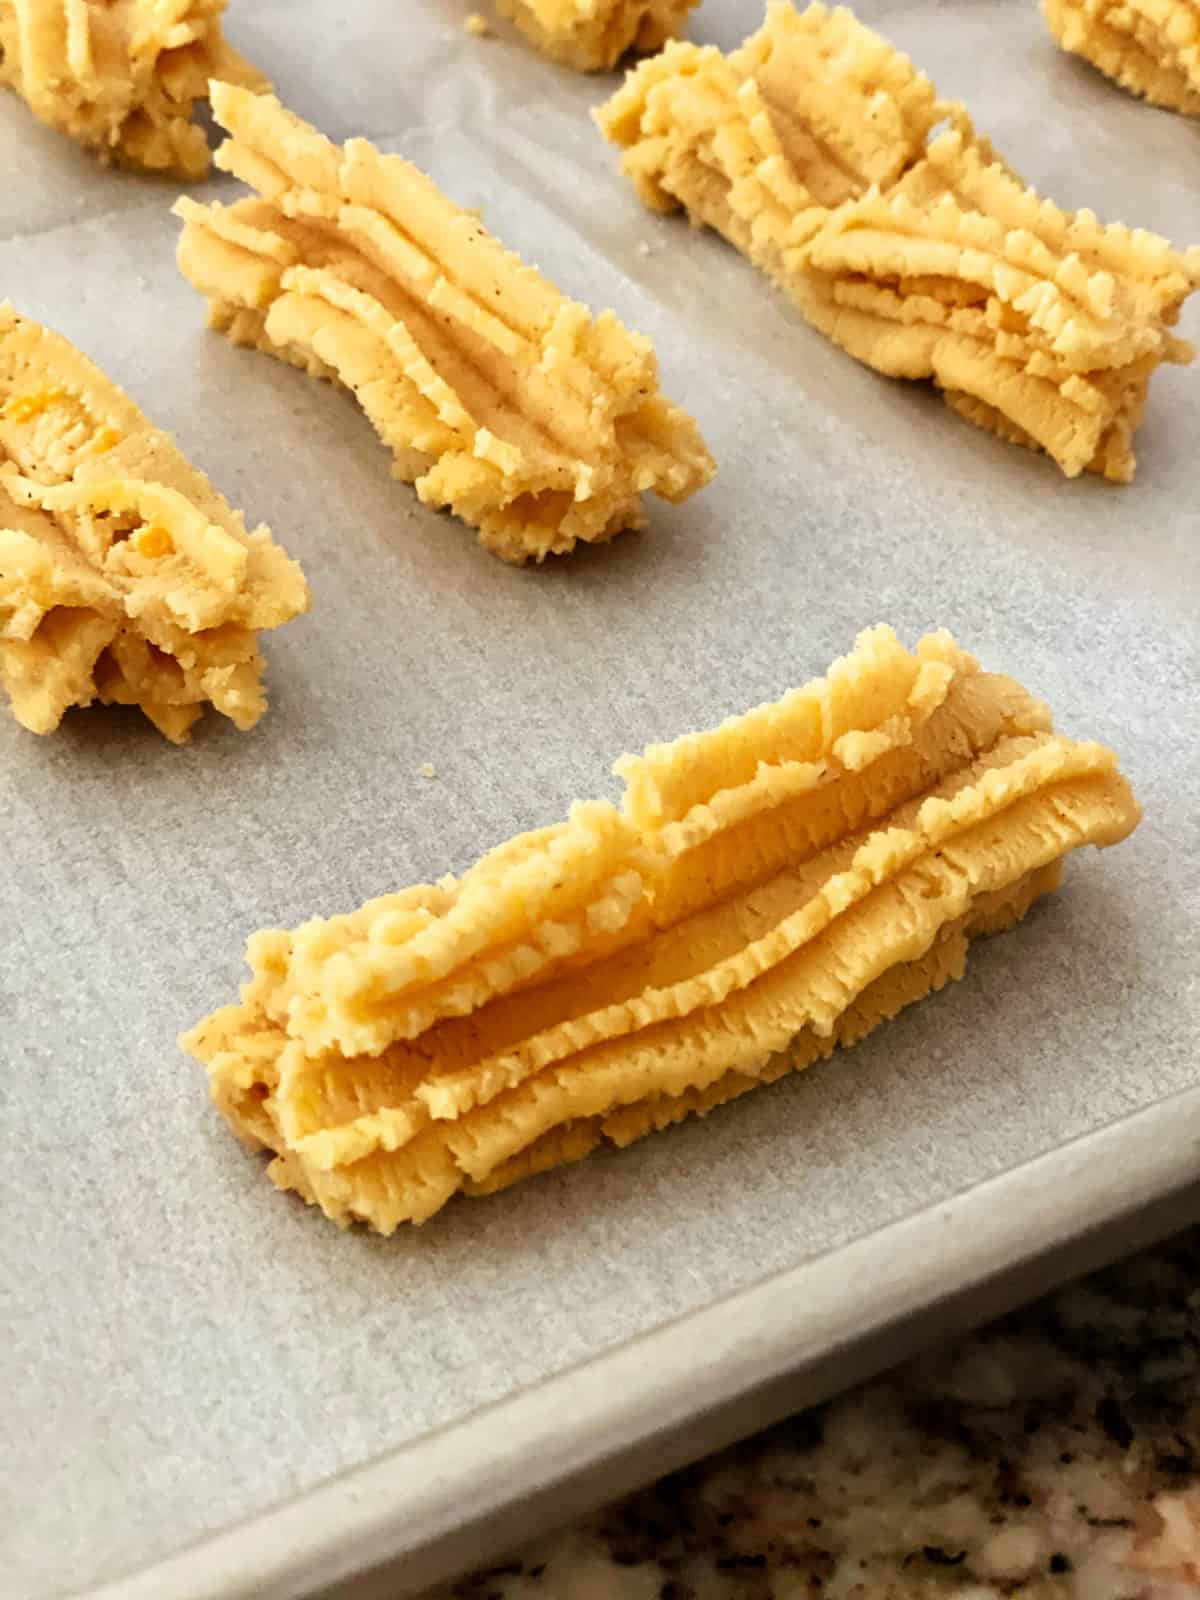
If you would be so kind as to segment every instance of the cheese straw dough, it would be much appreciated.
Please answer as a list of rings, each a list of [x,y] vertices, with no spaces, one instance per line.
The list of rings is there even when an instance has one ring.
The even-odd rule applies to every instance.
[[[629,51],[645,54],[659,50],[677,32],[697,0],[498,0],[499,7],[538,49],[553,59],[583,72],[610,69]]]
[[[227,0],[0,0],[0,82],[15,88],[39,120],[62,131],[107,159],[151,171],[165,171],[194,180],[208,172],[209,153],[204,131],[192,122],[194,103],[207,97],[211,78],[259,89],[267,87],[266,79],[223,38],[220,19]]]
[[[618,761],[624,804],[577,804],[567,822],[504,843],[462,876],[384,896],[349,914],[251,938],[243,999],[202,1021],[180,1043],[207,1066],[214,1101],[246,1143],[274,1151],[269,1175],[343,1224],[362,1219],[383,1232],[428,1218],[457,1193],[481,1194],[586,1153],[604,1141],[621,1145],[825,1057],[962,973],[971,938],[1008,927],[1058,881],[1063,856],[1082,845],[1116,843],[1135,827],[1140,812],[1109,750],[1054,735],[1046,708],[1011,679],[985,672],[945,634],[928,635],[910,654],[887,627],[874,628],[824,677],[734,721]]]
[[[68,707],[100,702],[137,705],[170,741],[182,742],[208,702],[243,729],[251,727],[266,709],[255,630],[275,627],[308,608],[307,586],[298,566],[283,555],[264,527],[248,533],[243,520],[121,390],[66,340],[0,304],[0,680],[19,722],[38,734],[55,730]]]
[[[1125,88],[1156,105],[1200,116],[1200,0],[1057,0],[1044,0],[1044,11],[1051,31],[1063,48],[1087,60]]]
[[[647,204],[662,211],[684,207],[693,221],[718,230],[786,290],[809,321],[858,359],[888,376],[933,380],[957,412],[1006,439],[1047,451],[1069,477],[1088,469],[1123,483],[1134,476],[1133,435],[1142,417],[1150,377],[1160,361],[1187,363],[1194,352],[1171,332],[1185,298],[1200,284],[1200,247],[1180,253],[1156,235],[1098,222],[1091,212],[1066,213],[1022,184],[975,132],[963,106],[939,100],[927,77],[847,11],[814,4],[800,16],[785,0],[772,0],[763,28],[726,59],[718,50],[677,43],[635,70],[597,117],[605,134],[623,149],[622,166]]]
[[[626,330],[609,311],[594,318],[492,239],[475,216],[457,209],[418,169],[360,139],[337,147],[271,99],[217,85],[213,110],[232,136],[217,153],[217,163],[257,188],[261,198],[206,206],[184,199],[175,208],[186,224],[179,245],[180,270],[210,300],[210,322],[237,343],[254,346],[349,387],[396,458],[395,471],[430,505],[448,508],[478,529],[485,547],[510,562],[534,560],[644,524],[641,496],[649,490],[676,502],[705,485],[715,469],[691,418],[666,402],[658,387],[656,355],[649,341]]]

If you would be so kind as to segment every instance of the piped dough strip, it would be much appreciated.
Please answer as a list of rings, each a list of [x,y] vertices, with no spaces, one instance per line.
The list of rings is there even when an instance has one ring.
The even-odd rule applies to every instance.
[[[18,721],[37,734],[54,731],[68,708],[93,702],[137,705],[172,742],[184,742],[206,703],[246,730],[266,709],[257,631],[277,626],[308,608],[308,589],[298,566],[284,556],[264,526],[247,533],[244,521],[119,388],[65,339],[0,303],[0,679]]]
[[[103,160],[191,179],[203,178],[209,169],[209,150],[203,129],[192,122],[195,103],[208,97],[210,80],[220,80],[258,91],[267,88],[267,80],[226,41],[220,25],[227,0],[0,0],[0,83],[14,88],[38,119],[97,152]]]
[[[808,1065],[830,1058],[838,1048],[850,1047],[903,1009],[964,975],[970,938],[1002,932],[1018,923],[1037,899],[1059,887],[1062,866],[1058,863],[1031,874],[1014,889],[979,898],[975,911],[962,925],[945,929],[922,960],[894,965],[848,1005],[827,1037],[807,1028],[785,1051],[774,1054],[755,1075],[729,1070],[707,1088],[652,1096],[609,1114],[562,1125],[493,1170],[485,1180],[467,1180],[462,1192],[474,1196],[497,1192],[528,1176],[583,1157],[606,1140],[620,1148],[693,1116],[703,1116],[761,1085],[769,1084]]]
[[[1083,57],[1118,84],[1152,104],[1200,117],[1200,0],[1043,0],[1043,8],[1050,30],[1063,49]]]
[[[799,15],[786,0],[771,0],[763,28],[727,57],[714,48],[675,43],[636,69],[597,117],[604,134],[622,149],[622,166],[645,202],[658,210],[685,209],[693,221],[717,229],[784,289],[814,325],[858,359],[886,375],[934,382],[960,414],[1005,438],[1047,451],[1069,477],[1088,469],[1123,483],[1134,476],[1133,440],[1154,368],[1161,362],[1187,363],[1194,352],[1172,332],[1186,297],[1200,284],[1200,248],[1177,252],[1162,238],[1117,224],[1103,227],[1091,212],[1066,213],[1025,186],[975,131],[963,106],[942,100],[905,57],[847,12],[815,4]]]
[[[1037,897],[1056,886],[1064,855],[1083,845],[1115,843],[1135,827],[1140,812],[1109,750],[1054,735],[1046,708],[1011,679],[985,672],[945,634],[929,635],[910,653],[885,626],[868,630],[825,677],[715,729],[622,759],[623,805],[578,804],[567,823],[520,837],[492,852],[463,877],[377,899],[353,914],[254,936],[241,1003],[214,1013],[180,1042],[208,1068],[212,1096],[241,1139],[276,1153],[270,1175],[342,1223],[363,1219],[382,1231],[427,1218],[457,1192],[481,1194],[609,1143],[623,1144],[826,1056],[963,972],[969,940],[1017,922]]]
[[[648,54],[658,50],[677,33],[697,0],[498,0],[498,8],[538,50],[553,60],[582,72],[610,70],[626,53]]]
[[[677,503],[705,485],[715,469],[692,419],[661,396],[653,347],[606,311],[594,318],[499,244],[474,215],[457,209],[416,167],[359,139],[337,147],[269,98],[217,85],[213,110],[230,135],[215,159],[259,192],[230,206],[181,200],[175,209],[185,222],[177,256],[184,275],[209,299],[210,321],[236,343],[256,347],[351,389],[395,458],[395,470],[431,506],[449,509],[478,529],[484,546],[510,562],[535,560],[645,524],[642,496],[650,491]]]

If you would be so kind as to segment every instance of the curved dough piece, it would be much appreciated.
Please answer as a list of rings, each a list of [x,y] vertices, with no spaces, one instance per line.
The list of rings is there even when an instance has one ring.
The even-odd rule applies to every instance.
[[[192,122],[195,101],[208,98],[210,80],[221,80],[255,90],[268,88],[266,79],[226,41],[220,24],[227,0],[0,0],[0,82],[15,89],[39,120],[95,150],[103,160],[192,179],[204,178],[209,168],[209,150],[203,129]]]
[[[678,42],[638,68],[597,116],[602,129],[622,150],[622,166],[645,202],[658,210],[685,209],[693,220],[717,229],[787,291],[809,321],[862,362],[890,376],[933,381],[960,414],[1007,439],[1046,450],[1069,477],[1088,469],[1124,483],[1134,474],[1133,435],[1141,419],[1150,378],[1160,361],[1187,363],[1193,351],[1171,333],[1184,300],[1200,283],[1200,247],[1181,254],[1159,237],[1118,225],[1103,227],[1091,212],[1066,213],[1025,186],[975,132],[963,106],[939,100],[930,82],[902,55],[845,10],[813,5],[800,15],[784,0],[772,0],[762,29],[731,55]]]
[[[450,509],[478,529],[484,546],[510,562],[534,560],[644,524],[643,493],[681,502],[706,483],[715,469],[692,419],[661,396],[652,344],[624,328],[610,311],[593,318],[492,238],[474,215],[457,209],[417,168],[358,139],[336,147],[274,100],[217,84],[213,110],[232,136],[217,153],[217,163],[252,185],[263,198],[203,206],[184,198],[175,209],[185,222],[177,257],[184,275],[210,300],[210,321],[237,343],[253,346],[349,387],[394,455],[396,475],[413,482],[425,503]]]
[[[18,721],[38,734],[52,732],[70,706],[101,702],[137,705],[173,742],[183,742],[207,702],[242,728],[250,728],[266,709],[256,632],[287,621],[308,607],[308,589],[299,568],[273,542],[265,526],[252,530],[125,394],[65,339],[0,303],[0,677]]]
[[[378,898],[352,914],[253,937],[241,1003],[214,1013],[180,1041],[207,1066],[213,1098],[243,1141],[275,1152],[270,1175],[342,1223],[363,1219],[382,1231],[427,1218],[456,1193],[482,1194],[586,1153],[604,1141],[621,1145],[827,1056],[963,972],[970,939],[1008,927],[1058,882],[1063,856],[1084,844],[1113,844],[1134,828],[1140,812],[1109,750],[1054,735],[1046,708],[1010,679],[985,672],[945,634],[930,635],[911,653],[883,626],[867,631],[825,677],[719,727],[623,759],[624,805],[578,805],[567,823],[520,837],[492,852],[463,877]]]

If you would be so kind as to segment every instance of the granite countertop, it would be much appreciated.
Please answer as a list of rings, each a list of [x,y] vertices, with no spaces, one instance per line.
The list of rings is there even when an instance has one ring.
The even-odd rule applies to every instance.
[[[1200,1595],[1200,1229],[1066,1288],[974,1334],[673,1476],[439,1593],[439,1600],[821,1600],[994,1600],[1191,1600]]]

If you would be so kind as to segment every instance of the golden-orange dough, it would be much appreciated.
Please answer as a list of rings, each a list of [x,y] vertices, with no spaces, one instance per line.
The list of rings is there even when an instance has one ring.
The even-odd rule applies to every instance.
[[[1155,105],[1200,116],[1200,0],[1042,0],[1049,28],[1063,48],[1084,58],[1123,87]]]
[[[243,998],[204,1020],[180,1041],[208,1070],[212,1096],[241,1139],[274,1152],[269,1174],[343,1224],[362,1219],[383,1232],[429,1217],[457,1193],[481,1194],[586,1153],[604,1140],[621,1145],[825,1057],[963,972],[970,939],[1008,927],[1058,881],[1063,857],[1076,847],[1116,843],[1135,827],[1140,812],[1110,750],[1054,735],[1046,708],[1010,678],[984,672],[945,633],[927,636],[909,653],[886,626],[874,628],[822,678],[738,719],[618,762],[623,804],[578,803],[566,822],[503,843],[463,876],[386,895],[349,914],[253,936]]]
[[[576,69],[589,72],[610,69],[627,53],[647,54],[658,50],[675,35],[698,0],[498,0],[499,8],[539,50],[552,59]]]
[[[275,627],[308,608],[308,588],[298,566],[274,544],[265,526],[247,533],[244,521],[119,388],[65,339],[0,303],[0,680],[18,721],[38,734],[54,731],[68,707],[100,702],[137,705],[168,739],[182,743],[207,702],[245,730],[266,710],[256,631]]]
[[[513,563],[534,560],[644,524],[643,493],[682,501],[706,483],[715,469],[691,418],[665,400],[658,387],[656,356],[649,340],[627,331],[610,311],[594,318],[499,244],[474,215],[456,208],[418,169],[358,138],[338,147],[267,97],[216,85],[213,111],[232,137],[217,152],[217,163],[253,186],[261,197],[205,206],[184,198],[175,209],[185,222],[178,253],[182,273],[209,299],[210,322],[239,344],[253,346],[350,387],[395,458],[395,470],[430,505],[447,508],[478,529],[484,546]]]
[[[1065,212],[1023,184],[975,131],[963,105],[942,100],[908,59],[846,11],[815,4],[799,15],[786,0],[771,0],[763,27],[727,58],[714,48],[675,43],[637,68],[596,116],[605,135],[622,149],[622,166],[645,203],[658,210],[684,209],[694,222],[715,228],[779,284],[813,324],[856,358],[888,376],[933,381],[958,413],[1012,441],[1047,451],[1069,477],[1089,470],[1123,483],[1134,475],[1133,437],[1142,417],[1150,378],[1160,362],[1190,362],[1193,348],[1172,333],[1184,300],[1200,283],[1200,246],[1181,253],[1152,233],[1099,223],[1091,211]]]
[[[106,159],[150,171],[163,171],[194,180],[208,173],[209,150],[203,129],[192,121],[195,102],[208,97],[210,80],[221,80],[260,90],[268,83],[224,38],[220,20],[228,0],[0,0],[0,82],[15,89],[39,120],[71,136]]]

